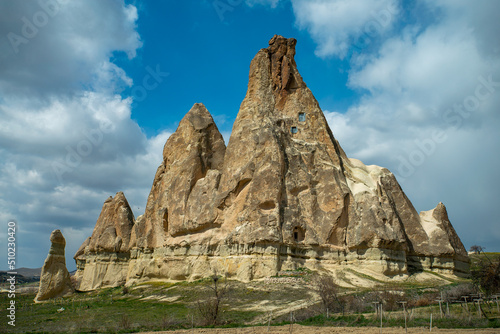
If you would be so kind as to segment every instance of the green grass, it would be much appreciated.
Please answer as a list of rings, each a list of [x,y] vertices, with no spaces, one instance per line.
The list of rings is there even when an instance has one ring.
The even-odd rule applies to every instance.
[[[125,289],[121,287],[104,289],[92,292],[77,293],[70,297],[39,304],[33,304],[34,294],[16,295],[16,327],[7,326],[6,320],[0,322],[0,333],[90,333],[94,332],[117,333],[187,328],[201,324],[196,308],[196,302],[208,293],[211,280],[209,278],[191,282],[168,283],[162,282],[149,282]],[[267,324],[268,310],[277,308],[283,310],[282,314],[273,311],[272,325],[286,324],[290,308],[298,302],[308,302],[314,298],[309,281],[291,286],[256,281],[249,283],[229,281],[230,286],[229,299],[222,304],[221,327],[242,327],[258,322]],[[375,319],[371,302],[373,298],[377,298],[396,286],[392,285],[381,285],[379,293],[359,288],[344,295],[354,301],[364,301],[363,307],[350,310],[351,314],[344,316],[337,314],[327,318],[322,314],[318,303],[293,312],[301,325],[330,326],[379,326],[379,319]],[[460,305],[449,305],[453,318],[438,318],[439,310],[437,305],[424,305],[415,309],[414,319],[408,322],[410,327],[428,326],[429,316],[431,312],[435,315],[434,325],[443,328],[451,328],[500,327],[500,316],[494,307],[486,311],[491,320],[479,319],[476,312],[471,308],[471,316],[466,316]],[[422,286],[397,288],[404,292],[409,300],[428,299],[432,304],[442,290],[458,285],[454,283],[443,287]],[[384,327],[405,325],[400,306],[396,304],[384,319]],[[3,292],[0,296],[0,305],[8,305],[8,295]],[[0,315],[5,319],[5,312],[3,306]],[[162,301],[158,298],[170,298],[169,301]],[[64,311],[58,312],[63,307]]]
[[[116,332],[122,329],[130,330],[135,328],[150,329],[160,328],[166,316],[176,319],[185,319],[191,311],[184,304],[176,303],[163,303],[152,301],[142,301],[136,298],[120,296],[114,289],[106,289],[96,294],[78,294],[69,298],[59,299],[53,302],[37,304],[32,303],[34,295],[16,295],[17,310],[16,315],[16,328],[5,327],[6,325],[3,321],[0,325],[0,332],[25,332],[29,333],[44,332],[52,333],[63,332]],[[124,319],[128,319],[131,328],[123,328]],[[7,296],[1,293],[2,306]],[[58,312],[63,307],[64,311]]]
[[[122,287],[108,288],[92,292],[78,293],[66,298],[60,298],[45,303],[35,304],[33,301],[35,294],[21,295],[16,295],[16,327],[8,326],[5,321],[0,322],[0,332],[19,333],[63,333],[72,332],[85,333],[100,332],[109,333],[182,328],[191,328],[193,320],[195,325],[200,323],[196,306],[196,302],[207,293],[211,280],[206,279],[190,282],[169,283],[159,282],[149,282],[125,289],[126,293]],[[256,288],[240,282],[230,281],[229,305],[222,305],[221,322],[223,326],[241,326],[253,320],[265,312],[257,310],[244,310],[244,308],[252,305],[264,299],[279,301],[283,296],[281,290]],[[165,302],[155,299],[143,300],[151,296],[161,298],[176,297],[175,302]],[[0,296],[0,304],[5,306],[9,302],[7,294],[3,293]],[[304,296],[304,291],[298,292],[292,290],[291,298],[300,298]],[[64,308],[62,312],[57,311]]]
[[[344,269],[344,271],[346,271],[350,273],[354,274],[354,275],[367,280],[375,282],[381,284],[385,283],[384,282],[373,277],[356,271],[352,269],[348,268]]]

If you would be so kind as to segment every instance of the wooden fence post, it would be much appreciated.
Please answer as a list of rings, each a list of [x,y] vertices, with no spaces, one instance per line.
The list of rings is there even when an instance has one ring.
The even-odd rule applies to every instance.
[[[403,307],[403,310],[405,322],[405,333],[407,333],[407,314],[405,306],[407,302],[408,301],[401,301],[397,303],[401,303]]]

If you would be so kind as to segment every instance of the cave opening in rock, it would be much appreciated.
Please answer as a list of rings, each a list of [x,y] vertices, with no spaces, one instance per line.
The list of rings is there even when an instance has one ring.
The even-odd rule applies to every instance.
[[[305,231],[301,227],[297,226],[293,229],[293,237],[295,242],[301,242],[304,240],[305,236]]]
[[[305,122],[306,120],[306,114],[303,112],[301,112],[298,114],[299,118],[299,122]]]
[[[166,232],[168,232],[168,212],[166,208],[163,214],[162,220],[163,230]]]
[[[291,132],[292,134],[296,134],[298,131],[297,127],[293,126],[291,128]]]

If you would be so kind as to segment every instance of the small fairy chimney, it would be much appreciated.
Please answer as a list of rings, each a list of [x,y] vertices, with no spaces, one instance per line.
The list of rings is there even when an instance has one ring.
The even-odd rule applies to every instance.
[[[66,242],[60,230],[58,229],[52,232],[50,237],[51,245],[48,256],[47,257],[42,268],[39,289],[38,293],[34,300],[36,302],[41,302],[50,299],[68,295],[74,292],[69,273],[66,267],[65,256],[65,248]]]

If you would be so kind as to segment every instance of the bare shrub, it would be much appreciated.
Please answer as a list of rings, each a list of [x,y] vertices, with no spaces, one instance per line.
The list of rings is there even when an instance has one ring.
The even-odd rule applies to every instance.
[[[224,278],[224,282],[221,283],[222,278],[215,272],[211,277],[211,284],[208,293],[200,299],[197,303],[196,307],[197,311],[202,319],[203,325],[215,325],[219,324],[222,302],[228,298],[229,286],[226,278]]]
[[[394,289],[396,290],[386,290],[382,291],[380,297],[383,302],[385,310],[390,311],[399,310],[402,306],[398,303],[404,301],[408,301],[406,294],[403,290],[399,289]]]
[[[161,329],[164,330],[174,329],[180,326],[182,322],[173,318],[168,316],[164,316],[161,320],[160,325]]]
[[[329,312],[334,312],[341,311],[344,316],[345,310],[345,306],[346,302],[344,298],[338,294],[338,286],[334,282],[332,276],[323,275],[319,275],[313,277],[312,281],[313,287],[320,296],[323,307],[325,314],[329,309]]]
[[[473,281],[484,291],[486,295],[494,294],[500,292],[500,260],[492,261],[488,258],[487,259],[488,261],[483,260],[478,263],[477,269],[471,271]]]
[[[123,314],[119,321],[119,327],[122,329],[126,330],[130,329],[131,325],[131,322],[129,318],[126,314]]]
[[[444,291],[443,296],[444,300],[447,301],[460,300],[462,296],[467,296],[477,294],[477,287],[470,283],[464,283],[466,284],[461,284],[449,288]]]
[[[479,254],[484,251],[484,248],[482,246],[476,245],[472,245],[474,246],[471,246],[469,251],[472,252],[476,253],[474,254]]]
[[[435,296],[423,295],[425,296],[420,296],[415,299],[413,299],[408,302],[408,306],[409,308],[416,307],[421,307],[428,306],[434,303],[435,298],[433,297]]]
[[[321,314],[321,308],[318,307],[318,304],[314,305],[312,305],[308,307],[304,308],[301,309],[294,312],[293,315],[294,320],[299,322],[304,321],[320,314]],[[288,321],[289,319],[289,315],[285,315],[288,317],[288,319],[284,319]]]
[[[376,299],[372,298],[373,294],[371,293],[363,296],[353,295],[344,296],[344,300],[346,301],[346,310],[353,313],[359,313],[372,312],[373,308],[372,302]]]

